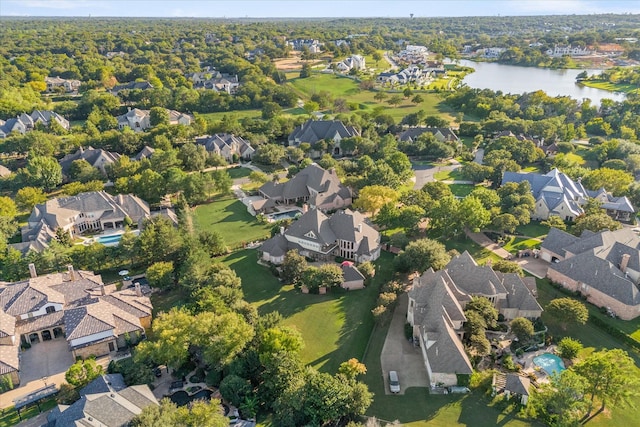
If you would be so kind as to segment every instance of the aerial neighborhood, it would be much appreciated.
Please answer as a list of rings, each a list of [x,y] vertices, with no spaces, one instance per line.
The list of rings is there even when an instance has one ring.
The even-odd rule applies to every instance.
[[[66,17],[0,16],[0,392],[0,425],[56,426],[377,427],[397,425],[550,426],[632,426],[640,417],[640,307],[640,54],[638,13],[520,16],[424,17],[435,12],[383,18],[257,18],[213,18],[212,2],[201,2],[202,18]],[[165,3],[131,1],[132,12],[143,3],[165,13]]]

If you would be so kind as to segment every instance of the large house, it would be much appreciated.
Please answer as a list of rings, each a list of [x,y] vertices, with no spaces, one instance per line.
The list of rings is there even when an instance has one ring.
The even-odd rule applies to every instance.
[[[418,64],[426,62],[428,58],[429,52],[427,47],[420,45],[407,45],[406,47],[395,55],[394,56],[395,59],[409,63]]]
[[[569,290],[579,292],[586,297],[588,301],[597,306],[608,308],[623,320],[630,320],[640,316],[640,238],[633,232],[625,228],[614,231],[603,231],[596,233],[585,231],[579,238],[558,229],[552,228],[541,245],[540,257],[550,263],[546,277]]]
[[[580,56],[585,56],[589,55],[593,53],[587,46],[583,48],[578,46],[573,47],[570,45],[566,46],[554,45],[554,47],[549,49],[545,52],[548,56],[555,57],[569,56],[573,57]]]
[[[61,77],[57,76],[55,77],[45,77],[46,89],[47,92],[52,92],[56,91],[56,88],[63,88],[64,92],[77,92],[81,86],[81,82],[79,80],[59,78]]]
[[[45,127],[49,127],[53,120],[65,130],[70,130],[70,125],[68,121],[57,113],[53,111],[45,110],[34,110],[30,115],[25,113],[24,113],[17,117],[6,120],[0,120],[0,138],[5,138],[14,132],[23,134],[34,129],[38,123]]]
[[[502,185],[511,182],[519,183],[525,181],[529,182],[533,196],[536,201],[535,210],[531,218],[539,220],[546,220],[552,215],[556,215],[567,221],[572,221],[584,213],[583,207],[589,198],[597,199],[602,203],[601,208],[605,210],[608,215],[617,220],[626,222],[631,221],[635,213],[635,209],[626,196],[614,197],[603,188],[595,191],[591,191],[584,188],[580,181],[574,181],[565,174],[554,169],[544,175],[535,173],[505,172],[503,176]]]
[[[134,195],[119,195],[113,196],[103,191],[81,193],[76,196],[52,199],[35,206],[25,225],[22,229],[22,242],[12,246],[26,253],[29,250],[41,251],[48,247],[48,243],[55,235],[56,229],[61,228],[72,237],[87,232],[98,232],[111,229],[123,228],[127,221],[140,225],[143,220],[154,215],[146,202]],[[161,211],[170,217],[175,216],[172,210]]]
[[[358,70],[362,70],[366,68],[365,64],[366,64],[364,56],[358,55],[351,55],[342,61],[336,64],[336,70],[343,72],[348,72],[353,69]]]
[[[413,142],[423,134],[431,134],[440,142],[449,142],[460,143],[459,137],[454,132],[451,128],[422,127],[412,127],[403,131],[399,136],[399,140],[403,142]]]
[[[345,210],[339,210],[329,217],[318,209],[312,209],[306,212],[290,225],[287,230],[281,229],[281,233],[264,242],[260,249],[262,260],[277,264],[281,264],[287,251],[297,249],[301,255],[314,259],[324,261],[332,261],[336,256],[359,263],[376,260],[380,255],[380,234],[370,224],[367,218],[357,211]]]
[[[205,71],[186,74],[185,77],[193,82],[193,87],[197,89],[203,89],[214,90],[218,92],[225,92],[231,94],[235,93],[240,85],[239,80],[237,75],[232,75],[213,70],[207,70]]]
[[[431,72],[415,65],[413,65],[398,73],[388,72],[378,74],[377,81],[382,84],[386,84],[391,86],[396,85],[405,85],[409,83],[414,83],[420,85],[424,84],[430,80]]]
[[[270,181],[260,187],[259,192],[264,199],[253,202],[252,207],[256,213],[261,213],[274,208],[278,204],[285,204],[308,203],[311,208],[317,208],[323,211],[327,211],[346,208],[352,204],[352,191],[347,187],[343,186],[334,169],[326,170],[314,163],[305,168],[288,181],[281,183]]]
[[[137,132],[143,131],[151,127],[150,116],[151,118],[150,110],[144,110],[133,108],[124,114],[116,117],[119,129],[122,129],[128,127]],[[190,115],[173,110],[167,110],[170,125],[190,125],[193,119]]]
[[[296,127],[292,133],[288,137],[288,142],[289,146],[299,146],[303,141],[312,145],[322,140],[331,141],[333,145],[332,154],[337,155],[349,154],[342,151],[340,145],[340,141],[345,138],[360,136],[360,131],[352,126],[345,126],[341,121],[335,120],[331,121],[327,120],[309,120],[301,125]]]
[[[322,44],[318,40],[314,39],[297,39],[291,40],[286,42],[287,45],[292,47],[296,51],[301,51],[307,48],[309,52],[313,54],[320,53]]]
[[[95,149],[90,146],[86,148],[81,147],[74,153],[68,154],[59,161],[60,166],[61,164],[63,174],[67,176],[72,163],[77,160],[83,160],[88,161],[89,165],[99,170],[102,174],[106,175],[106,171],[105,167],[109,164],[116,162],[121,156],[119,153],[107,151],[102,149]]]
[[[212,136],[208,135],[196,138],[196,143],[204,146],[207,152],[221,156],[230,163],[235,161],[235,158],[250,161],[255,153],[255,149],[251,145],[249,141],[241,137],[226,133],[224,134],[216,134]]]
[[[137,82],[130,82],[114,86],[110,91],[114,95],[118,95],[121,91],[126,90],[144,90],[153,89],[153,85],[147,81],[141,81]]]
[[[59,338],[65,338],[74,358],[78,357],[101,356],[111,354],[144,337],[144,331],[151,326],[152,306],[148,297],[144,296],[139,283],[133,288],[117,291],[115,285],[104,285],[100,276],[87,271],[77,271],[70,265],[66,273],[55,273],[38,277],[34,264],[29,264],[31,278],[11,283],[0,282],[0,375],[9,375],[15,385],[19,383],[19,348],[21,344],[34,345],[41,342]]]
[[[126,426],[147,407],[153,405],[158,405],[158,402],[148,385],[135,385],[127,387],[121,374],[106,374],[95,379],[79,391],[80,399],[70,405],[57,405],[47,416],[48,426],[53,427],[80,426]]]
[[[464,308],[474,295],[488,298],[507,321],[520,316],[533,320],[541,316],[542,310],[535,297],[536,291],[534,278],[523,278],[513,273],[503,273],[495,271],[489,266],[479,266],[466,250],[463,254],[453,258],[443,270],[435,271],[431,268],[414,280],[409,296],[407,321],[413,328],[413,338],[419,340],[425,366],[432,386],[441,385],[449,386],[457,384],[457,374],[472,374],[472,367],[461,340],[464,333],[463,326],[466,319]]]

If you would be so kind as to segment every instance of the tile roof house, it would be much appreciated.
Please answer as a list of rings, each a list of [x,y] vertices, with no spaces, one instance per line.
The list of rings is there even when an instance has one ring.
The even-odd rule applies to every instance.
[[[130,425],[131,421],[147,407],[153,405],[159,405],[157,400],[147,385],[137,385],[126,387],[121,374],[113,374],[100,376],[80,390],[80,399],[71,405],[59,405],[47,415],[48,427],[87,426],[120,427]]]
[[[347,187],[343,186],[334,169],[326,170],[314,163],[305,168],[288,181],[281,183],[270,181],[262,185],[259,189],[259,194],[266,200],[253,202],[252,207],[255,212],[264,212],[278,204],[289,205],[307,201],[311,208],[317,208],[323,211],[341,209],[350,206],[352,202],[352,191]],[[273,201],[267,204],[266,201]]]
[[[625,228],[614,231],[607,230],[596,233],[585,231],[579,238],[560,230],[552,228],[541,246],[540,257],[550,263],[546,276],[554,282],[572,291],[580,292],[593,304],[600,307],[607,307],[623,320],[629,320],[640,316],[640,237]]]
[[[297,249],[301,255],[318,260],[327,261],[332,261],[336,256],[359,263],[367,261],[375,261],[380,255],[380,234],[370,224],[367,218],[357,211],[345,210],[339,210],[329,217],[317,209],[311,209],[291,224],[287,230],[281,229],[281,233],[263,243],[260,249],[262,259],[277,264],[283,263],[284,256],[288,250]]]
[[[68,175],[72,163],[77,160],[85,160],[93,167],[99,170],[102,174],[106,175],[105,166],[115,162],[122,156],[119,153],[107,151],[102,149],[95,149],[90,146],[86,148],[81,147],[75,152],[67,155],[59,160],[64,175]]]
[[[526,405],[528,401],[530,386],[531,388],[531,382],[529,378],[518,374],[512,373],[507,374],[501,373],[496,373],[493,375],[492,386],[494,393],[504,393],[508,399],[512,394],[519,397],[519,400],[522,405]]]
[[[412,127],[405,130],[399,135],[399,140],[405,142],[414,142],[417,138],[426,133],[431,134],[440,142],[454,142],[459,143],[460,141],[458,137],[451,128],[420,127]]]
[[[57,76],[55,77],[45,77],[46,88],[47,92],[54,92],[55,88],[59,87],[63,88],[65,92],[77,92],[81,86],[81,82],[79,80],[71,79],[64,79]]]
[[[143,81],[139,82],[130,82],[114,86],[110,91],[114,95],[118,95],[120,91],[127,90],[142,90],[153,89],[153,85],[147,81]]]
[[[453,258],[443,270],[435,271],[431,268],[414,280],[409,296],[407,320],[413,328],[414,337],[420,341],[420,346],[427,371],[432,386],[441,383],[447,386],[457,384],[456,374],[471,374],[472,368],[461,341],[464,332],[463,327],[466,317],[463,309],[473,296],[483,296],[489,299],[506,319],[512,319],[516,317],[537,318],[541,315],[542,309],[535,299],[532,289],[536,284],[526,283],[529,278],[521,278],[515,274],[496,272],[489,266],[478,266],[467,251]]]
[[[18,375],[19,366],[18,347],[21,343],[36,344],[43,341],[65,337],[73,357],[102,356],[127,347],[128,341],[135,342],[144,336],[145,329],[151,326],[152,305],[140,286],[117,291],[114,285],[105,286],[100,276],[87,271],[75,270],[69,265],[67,272],[37,276],[34,264],[29,264],[31,278],[11,283],[0,283],[0,374]],[[14,384],[19,383],[19,378],[14,378]]]
[[[336,70],[343,72],[347,72],[353,69],[357,70],[361,70],[366,68],[365,64],[366,64],[364,56],[358,55],[352,55],[337,64],[336,65]]]
[[[340,141],[345,138],[360,136],[360,131],[352,126],[345,126],[341,121],[335,120],[331,121],[327,120],[309,120],[301,125],[296,127],[288,137],[288,146],[299,146],[303,141],[312,145],[322,140],[330,141],[334,144],[332,154],[337,155],[349,154],[342,151],[340,145]],[[322,154],[315,153],[319,156]]]
[[[128,127],[137,132],[143,131],[151,127],[150,119],[151,115],[150,110],[144,110],[133,108],[124,114],[116,117],[119,129],[122,129]],[[173,110],[167,110],[169,117],[169,125],[190,125],[194,119],[190,115]]]
[[[27,251],[31,250],[40,251],[48,247],[48,243],[55,234],[55,230],[60,227],[66,231],[72,236],[89,231],[103,231],[107,229],[124,228],[125,218],[129,218],[134,224],[141,224],[142,220],[153,216],[147,203],[136,196],[129,194],[112,196],[104,191],[80,193],[76,196],[52,199],[35,206],[25,225],[22,229],[22,243],[15,244],[16,249]]]
[[[343,282],[341,285],[342,288],[349,290],[363,289],[365,286],[365,277],[352,262],[344,261],[341,266],[343,273]]]
[[[240,85],[240,83],[237,75],[226,74],[215,70],[207,70],[209,71],[190,73],[185,75],[185,77],[193,82],[193,87],[197,89],[203,89],[214,90],[218,92],[225,92],[229,94],[234,94]]]
[[[229,162],[233,162],[235,157],[248,161],[252,159],[255,150],[251,145],[249,141],[241,137],[230,134],[222,133],[224,134],[216,134],[212,136],[207,135],[196,138],[196,144],[203,145],[207,151],[207,152],[221,156]]]
[[[149,146],[145,145],[140,151],[132,160],[139,161],[144,159],[151,158],[155,151],[155,149]]]
[[[621,221],[629,221],[634,217],[635,209],[626,196],[614,197],[603,188],[595,191],[586,190],[579,180],[575,181],[555,168],[544,175],[535,173],[505,172],[502,181],[502,185],[511,182],[519,183],[525,181],[529,182],[533,196],[536,200],[535,211],[532,215],[532,219],[545,220],[552,215],[560,216],[563,220],[572,221],[585,212],[582,206],[587,203],[588,198],[594,198],[600,201],[607,214],[614,219]]]
[[[44,110],[35,110],[30,114],[24,113],[17,117],[6,120],[0,120],[0,138],[6,138],[13,132],[23,134],[34,129],[38,123],[47,128],[53,120],[54,121],[63,128],[70,131],[70,124],[66,119],[54,111]]]

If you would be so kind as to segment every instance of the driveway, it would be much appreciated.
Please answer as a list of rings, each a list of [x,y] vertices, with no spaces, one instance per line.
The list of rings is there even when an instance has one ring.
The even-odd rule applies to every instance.
[[[32,345],[32,347],[21,354],[21,385],[36,380],[40,380],[44,377],[52,377],[57,374],[65,372],[74,363],[73,354],[69,351],[67,341],[63,338],[59,338],[50,341],[46,341]]]
[[[412,164],[412,169],[414,173],[415,177],[414,189],[417,190],[421,189],[427,183],[436,181],[434,176],[437,172],[444,171],[448,171],[455,170],[461,166],[458,164],[443,166],[426,165]]]
[[[406,314],[408,306],[408,294],[402,293],[399,297],[385,341],[381,354],[381,364],[385,387],[385,394],[391,394],[388,385],[388,371],[393,370],[398,372],[399,380],[401,388],[400,394],[404,394],[405,390],[410,387],[429,387],[429,380],[420,349],[416,347],[405,338],[404,330],[404,326],[406,322]]]

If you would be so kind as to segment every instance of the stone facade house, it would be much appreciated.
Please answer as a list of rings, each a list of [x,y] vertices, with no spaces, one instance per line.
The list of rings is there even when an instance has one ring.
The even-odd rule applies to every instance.
[[[341,121],[335,120],[309,120],[301,125],[296,127],[292,133],[288,137],[288,146],[298,146],[304,142],[311,144],[312,146],[316,143],[323,140],[333,143],[331,154],[336,155],[350,154],[341,149],[340,142],[342,139],[360,136],[360,131],[354,127],[344,125]],[[314,157],[319,157],[323,154],[319,152],[314,152]]]
[[[449,142],[460,143],[459,137],[454,132],[451,128],[422,127],[412,127],[402,132],[398,137],[401,142],[414,142],[417,138],[426,133],[431,134],[440,142]]]
[[[0,120],[0,138],[6,138],[13,132],[23,134],[34,129],[39,124],[45,127],[49,127],[52,122],[56,122],[59,126],[68,131],[71,128],[69,122],[63,117],[54,111],[44,110],[35,110],[30,114],[24,113],[17,117],[6,120]]]
[[[252,203],[252,209],[258,213],[264,212],[280,204],[287,205],[299,203],[308,203],[311,208],[317,208],[323,211],[328,211],[346,208],[352,204],[352,193],[350,189],[342,184],[334,169],[326,170],[315,164],[311,164],[301,171],[288,181],[281,183],[270,181],[262,185],[258,191],[265,200],[259,200]]]
[[[61,166],[63,174],[67,176],[72,163],[77,160],[83,160],[88,161],[89,165],[99,170],[104,175],[106,175],[106,171],[105,167],[109,164],[116,162],[121,156],[119,153],[107,151],[102,149],[95,149],[90,146],[86,148],[81,147],[75,152],[67,155],[58,161]]]
[[[63,88],[64,92],[77,92],[81,86],[81,82],[79,80],[71,79],[64,79],[58,76],[54,77],[45,77],[46,89],[47,92],[54,92],[59,87]]]
[[[595,191],[586,190],[580,181],[574,181],[565,174],[555,169],[543,175],[535,173],[505,172],[502,181],[502,185],[511,182],[519,183],[527,180],[531,187],[532,194],[536,201],[535,210],[531,219],[546,220],[552,215],[556,215],[566,221],[572,221],[584,213],[583,207],[587,202],[589,198],[595,198],[602,203],[601,208],[614,219],[621,221],[630,221],[634,217],[635,209],[626,196],[614,197],[603,188]]]
[[[150,110],[144,110],[133,108],[124,114],[116,117],[119,129],[123,129],[128,127],[137,132],[143,131],[151,127],[151,115]],[[190,115],[173,110],[167,109],[170,125],[191,125],[193,119]]]
[[[380,234],[370,224],[367,218],[357,211],[345,210],[339,210],[329,217],[318,209],[311,209],[291,224],[287,230],[281,229],[281,233],[263,243],[260,249],[261,259],[276,264],[282,263],[284,256],[288,250],[295,249],[302,255],[320,261],[332,261],[336,256],[359,263],[376,260],[380,255]]]
[[[148,297],[143,294],[143,288],[138,285],[133,288],[117,291],[115,285],[104,285],[100,276],[87,271],[76,270],[69,265],[67,272],[38,276],[34,264],[29,264],[31,278],[11,283],[0,283],[0,349],[0,375],[11,375],[14,384],[19,383],[19,347],[21,343],[36,346],[40,342],[65,338],[73,357],[103,356],[127,347],[130,342],[136,342],[144,337],[146,328],[151,327],[152,306]]]
[[[241,159],[245,161],[250,161],[255,153],[255,149],[251,145],[249,141],[241,137],[230,134],[223,133],[210,136],[208,135],[196,138],[196,144],[204,146],[207,152],[221,156],[228,162],[230,163],[234,162],[234,158]]]
[[[592,304],[609,309],[623,320],[630,320],[640,316],[640,239],[635,233],[623,228],[615,231],[603,231],[596,233],[585,231],[579,238],[560,230],[552,228],[542,244],[539,257],[550,263],[546,276],[554,282],[572,291],[580,292]]]

